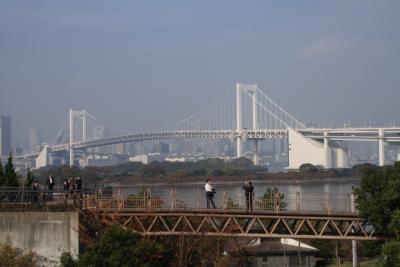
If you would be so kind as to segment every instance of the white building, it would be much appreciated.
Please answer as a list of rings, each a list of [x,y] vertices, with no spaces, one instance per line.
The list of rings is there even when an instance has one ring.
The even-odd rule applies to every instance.
[[[144,164],[146,164],[157,161],[160,162],[164,161],[165,159],[166,158],[159,153],[150,153],[148,154],[144,154],[138,155],[131,157],[129,157],[129,161],[134,162],[140,162]]]

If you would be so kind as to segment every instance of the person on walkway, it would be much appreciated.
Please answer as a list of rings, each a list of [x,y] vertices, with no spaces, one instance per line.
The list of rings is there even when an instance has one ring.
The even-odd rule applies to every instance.
[[[33,194],[33,202],[36,203],[38,202],[39,198],[40,191],[40,187],[38,182],[39,181],[35,180],[32,186]]]
[[[72,177],[71,176],[68,180],[68,186],[69,194],[70,198],[72,198],[74,193],[75,186],[74,182],[74,178]]]
[[[252,212],[253,208],[254,189],[254,187],[252,184],[252,182],[248,182],[243,185],[243,189],[245,190],[246,206],[246,212]]]
[[[210,208],[210,203],[215,210],[216,206],[213,200],[214,196],[215,193],[216,195],[216,192],[214,188],[210,183],[210,179],[207,179],[207,181],[205,185],[206,196],[207,202],[207,208]]]
[[[49,200],[53,200],[53,193],[54,181],[51,174],[47,177],[46,184],[48,188],[48,196]]]
[[[65,194],[65,199],[69,198],[68,197],[69,191],[69,183],[68,179],[64,179],[63,186],[63,187]]]
[[[78,197],[81,197],[82,185],[82,180],[80,175],[78,175],[75,179],[75,190],[78,195],[80,196]]]

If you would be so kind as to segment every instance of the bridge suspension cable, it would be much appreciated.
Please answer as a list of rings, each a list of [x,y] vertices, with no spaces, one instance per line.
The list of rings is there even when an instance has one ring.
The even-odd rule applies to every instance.
[[[240,107],[242,119],[242,128],[247,129],[253,129],[255,124],[257,129],[280,130],[290,128],[305,128],[305,125],[295,118],[269,97],[255,85],[243,85],[243,90],[241,93]],[[178,122],[159,129],[162,130],[209,130],[236,129],[236,109],[239,108],[235,105],[237,97],[233,89],[202,110]],[[253,98],[253,93],[257,93],[257,97]],[[246,97],[241,97],[244,91]],[[252,121],[257,119],[257,123]]]

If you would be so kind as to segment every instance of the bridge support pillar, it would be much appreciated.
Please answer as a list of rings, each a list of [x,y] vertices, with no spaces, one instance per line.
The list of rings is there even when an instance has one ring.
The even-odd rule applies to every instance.
[[[397,159],[395,160],[400,161],[400,146],[397,146]]]
[[[328,132],[326,130],[324,133],[324,146],[325,162],[324,167],[328,169],[329,168],[331,168],[331,153],[330,149],[329,144]]]
[[[254,140],[253,141],[253,164],[255,165],[259,165],[258,147],[258,140],[256,139]]]
[[[337,144],[339,144],[339,148],[337,148],[337,168],[348,168],[348,158],[346,152],[346,150],[344,146],[343,141],[342,141]]]
[[[384,166],[385,164],[385,154],[384,145],[385,147],[384,138],[384,129],[380,128],[379,131],[378,149],[379,151],[378,155],[379,159],[379,166]]]
[[[48,145],[45,145],[43,149],[39,154],[35,161],[35,165],[36,169],[38,169],[42,167],[45,167],[49,165],[49,159],[50,149]]]
[[[69,151],[69,156],[70,162],[69,160],[69,165],[71,168],[74,164],[74,152],[73,148],[70,148]]]
[[[239,158],[243,156],[242,145],[242,140],[240,136],[239,136],[237,137],[236,138],[236,154],[237,158]]]

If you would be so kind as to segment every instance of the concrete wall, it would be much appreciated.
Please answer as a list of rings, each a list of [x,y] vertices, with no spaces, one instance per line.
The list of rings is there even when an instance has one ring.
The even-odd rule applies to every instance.
[[[27,251],[31,250],[42,256],[46,257],[48,261],[46,266],[56,266],[60,256],[64,251],[71,253],[74,257],[78,256],[79,243],[78,234],[79,221],[77,212],[0,212],[0,243],[4,243],[13,245]]]
[[[289,129],[288,133],[289,135],[289,169],[298,169],[302,164],[306,163],[310,163],[314,165],[319,165],[325,167],[326,162],[331,160],[327,158],[329,155],[324,148],[324,144],[314,140],[305,138],[302,134],[293,129]]]
[[[289,129],[288,133],[289,135],[289,169],[298,169],[302,164],[307,163],[313,164],[315,166],[319,165],[328,168],[348,168],[348,162],[347,151],[343,148],[343,144],[337,142],[331,141],[328,142],[328,146],[326,149],[323,142],[319,142],[315,140],[307,138],[297,131],[293,129]]]

